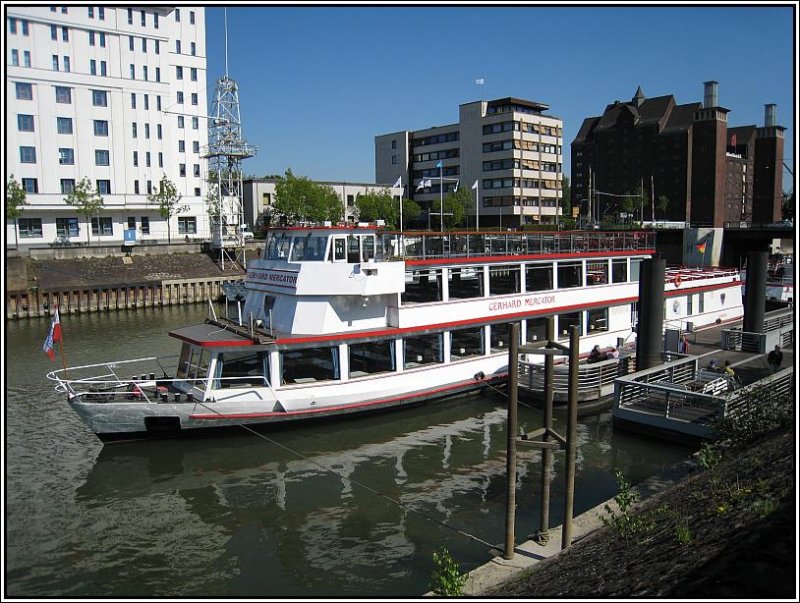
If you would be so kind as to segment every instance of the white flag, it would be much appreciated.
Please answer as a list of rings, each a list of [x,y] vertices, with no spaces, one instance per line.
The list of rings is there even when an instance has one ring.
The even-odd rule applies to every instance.
[[[483,85],[484,83],[484,78],[480,78],[475,80],[475,83],[479,85]]]
[[[453,192],[457,192],[459,185],[460,181],[458,179],[455,184]]]
[[[417,193],[418,192],[424,188],[425,188],[426,184],[426,182],[424,179],[420,181],[416,188]]]
[[[398,178],[393,187],[394,188],[398,188],[402,186],[402,182],[401,177],[398,177]]]
[[[474,184],[471,186],[472,190],[477,190],[478,188],[478,180],[476,180]]]

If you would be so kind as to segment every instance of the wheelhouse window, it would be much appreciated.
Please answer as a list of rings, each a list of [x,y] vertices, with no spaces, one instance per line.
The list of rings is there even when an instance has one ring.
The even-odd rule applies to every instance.
[[[327,236],[314,235],[310,232],[307,236],[294,236],[291,250],[290,261],[322,261],[324,260],[327,243]]]
[[[534,264],[526,266],[526,291],[530,292],[551,290],[554,288],[553,283],[553,265],[549,263],[547,264]]]
[[[448,272],[449,298],[454,299],[475,298],[484,296],[483,272],[483,267],[465,267],[463,268],[451,268]]]
[[[406,270],[405,279],[405,290],[401,295],[401,304],[407,304],[434,302],[442,300],[442,269],[412,269]]]
[[[192,386],[203,388],[203,383],[197,383],[197,380],[202,380],[207,377],[210,358],[210,352],[206,349],[196,348],[184,343],[176,373],[176,378],[190,380]]]
[[[286,259],[288,256],[290,247],[291,239],[286,233],[281,232],[270,234],[265,245],[264,259],[270,260],[281,259]]]
[[[612,282],[617,283],[623,282],[627,282],[627,259],[612,259]]]
[[[339,366],[338,347],[320,347],[296,350],[287,350],[280,353],[281,369],[281,384],[304,383],[318,381],[335,380],[340,378]]]
[[[474,327],[476,328],[463,329],[451,331],[450,335],[451,341],[451,360],[457,360],[473,356],[479,356],[484,354],[484,331],[483,327]]]
[[[353,344],[349,345],[349,378],[355,378],[377,373],[395,371],[395,349],[394,340]]]
[[[557,270],[558,282],[558,289],[578,287],[582,286],[582,262],[559,262]]]
[[[428,334],[405,338],[403,343],[404,353],[404,368],[409,369],[424,365],[440,363],[444,362],[443,349],[443,333],[432,333]]]
[[[608,263],[607,259],[602,261],[587,261],[587,285],[602,285],[608,283]]]
[[[215,374],[215,388],[230,388],[250,386],[264,386],[268,384],[267,378],[269,374],[269,355],[264,351],[254,351],[240,352],[223,352],[218,355]]]
[[[518,293],[521,291],[521,282],[520,280],[521,270],[519,265],[502,265],[498,266],[489,266],[489,285],[490,295],[500,295]]]

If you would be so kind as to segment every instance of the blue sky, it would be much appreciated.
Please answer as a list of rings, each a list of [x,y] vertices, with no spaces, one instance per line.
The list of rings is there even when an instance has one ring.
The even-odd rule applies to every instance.
[[[703,81],[719,81],[719,105],[729,109],[729,126],[764,125],[764,104],[776,103],[779,125],[787,127],[785,157],[790,166],[795,156],[795,99],[797,46],[792,30],[797,18],[791,6],[592,6],[383,6],[239,6],[228,7],[228,75],[238,81],[244,137],[260,151],[244,163],[245,173],[260,176],[291,171],[314,180],[374,182],[374,137],[380,134],[456,123],[461,103],[511,96],[549,104],[549,113],[564,119],[564,173],[570,175],[570,145],[585,117],[600,115],[609,102],[630,100],[640,85],[647,97],[673,94],[679,104],[703,101]],[[209,100],[225,69],[223,7],[206,7]],[[794,188],[792,178],[784,170],[784,189]],[[483,89],[474,81],[484,77]]]

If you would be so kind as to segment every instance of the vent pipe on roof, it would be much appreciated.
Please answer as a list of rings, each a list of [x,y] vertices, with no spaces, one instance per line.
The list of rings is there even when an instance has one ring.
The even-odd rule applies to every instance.
[[[704,108],[712,108],[718,106],[718,82],[714,81],[708,81],[704,83]]]
[[[765,104],[765,127],[773,127],[777,126],[776,105],[774,104]]]

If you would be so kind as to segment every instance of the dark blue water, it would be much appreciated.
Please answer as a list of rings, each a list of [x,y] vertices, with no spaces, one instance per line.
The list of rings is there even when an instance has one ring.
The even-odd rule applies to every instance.
[[[6,596],[206,596],[227,597],[416,596],[428,591],[433,552],[445,545],[465,572],[490,560],[486,542],[501,545],[505,534],[505,399],[499,396],[473,397],[345,421],[288,428],[255,436],[246,432],[195,438],[101,445],[43,376],[61,364],[50,362],[41,350],[50,323],[45,319],[6,324],[5,494]],[[583,512],[616,494],[615,467],[633,484],[686,457],[690,450],[614,431],[609,413],[580,419],[575,514]],[[177,342],[166,336],[166,330],[204,319],[205,306],[62,317],[66,357],[71,365],[178,352]],[[520,540],[538,528],[539,452],[519,450],[516,533]],[[557,453],[550,518],[555,526],[563,521],[563,453]],[[541,425],[540,412],[523,407],[518,420],[529,431]],[[564,434],[563,415],[556,413],[556,429]],[[478,542],[450,528],[474,535]]]

